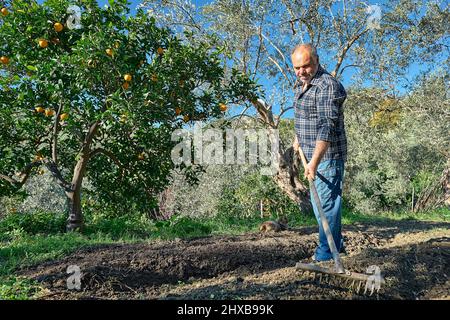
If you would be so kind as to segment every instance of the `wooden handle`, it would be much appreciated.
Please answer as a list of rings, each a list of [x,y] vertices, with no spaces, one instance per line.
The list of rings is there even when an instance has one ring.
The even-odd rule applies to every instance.
[[[298,152],[300,156],[303,166],[306,171],[307,168],[307,164],[308,164],[305,156],[300,146],[300,144],[298,144]]]
[[[318,210],[321,224],[326,235],[327,241],[335,263],[336,272],[340,273],[344,273],[345,271],[340,257],[334,241],[333,236],[330,229],[328,221],[323,210],[319,196],[313,180],[314,179],[308,178],[310,188],[310,192],[311,192],[316,204],[317,210]],[[304,154],[299,143],[298,151],[305,170],[306,171],[307,166],[307,162]]]

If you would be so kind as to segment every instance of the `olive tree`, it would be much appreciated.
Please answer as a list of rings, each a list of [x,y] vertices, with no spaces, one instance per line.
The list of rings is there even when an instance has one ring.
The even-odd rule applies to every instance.
[[[251,116],[259,119],[268,128],[278,128],[281,120],[292,108],[292,93],[296,80],[291,69],[290,52],[297,43],[309,42],[318,47],[322,65],[339,79],[351,77],[350,84],[360,86],[375,86],[386,97],[399,94],[398,86],[407,84],[409,67],[416,63],[425,63],[430,69],[443,63],[448,63],[448,28],[449,12],[444,1],[395,0],[376,5],[369,5],[361,1],[351,0],[308,0],[304,1],[290,0],[215,0],[199,8],[190,0],[143,0],[142,5],[150,14],[160,17],[159,23],[177,30],[189,30],[195,37],[184,40],[193,42],[211,39],[224,48],[223,55],[229,60],[229,64],[249,73],[262,84],[264,90],[260,92],[261,99],[249,99],[246,105],[236,111],[240,116]],[[303,208],[307,208],[309,203],[306,186],[298,178],[299,162],[290,144],[280,144],[278,173],[274,177],[275,182],[289,197]]]

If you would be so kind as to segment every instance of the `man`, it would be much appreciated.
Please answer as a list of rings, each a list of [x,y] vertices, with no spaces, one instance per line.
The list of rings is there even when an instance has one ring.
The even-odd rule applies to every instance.
[[[344,163],[346,159],[347,144],[344,126],[343,103],[346,98],[346,93],[343,85],[321,67],[316,50],[311,44],[303,44],[295,47],[292,53],[291,58],[295,73],[298,79],[294,101],[296,139],[294,143],[294,151],[300,145],[308,162],[304,177],[315,179],[314,183],[317,189],[323,210],[328,220],[336,246],[339,252],[344,251],[341,227],[342,190],[344,171]],[[311,200],[316,218],[319,224],[319,244],[312,259],[316,261],[324,261],[332,259],[332,255],[320,219],[316,204],[311,194]]]

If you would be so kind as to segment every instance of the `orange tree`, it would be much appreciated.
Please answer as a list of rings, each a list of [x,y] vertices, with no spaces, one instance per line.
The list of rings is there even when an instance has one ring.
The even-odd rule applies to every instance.
[[[41,4],[28,0],[0,1],[0,32],[2,39],[0,46],[0,195],[8,195],[19,190],[31,175],[41,172],[44,165],[66,193],[69,205],[67,230],[82,228],[81,192],[83,179],[88,178],[97,197],[105,203],[144,203],[155,206],[156,195],[166,186],[169,172],[174,166],[170,157],[172,132],[187,122],[197,119],[206,119],[220,116],[222,103],[239,101],[254,94],[255,86],[246,76],[236,72],[226,75],[220,57],[220,52],[209,44],[186,45],[168,30],[156,27],[154,18],[139,10],[134,16],[130,16],[127,0],[110,1],[109,7],[100,8],[95,0],[66,1],[62,0],[49,0]],[[73,11],[68,11],[69,5],[77,5],[81,12],[79,22]]]

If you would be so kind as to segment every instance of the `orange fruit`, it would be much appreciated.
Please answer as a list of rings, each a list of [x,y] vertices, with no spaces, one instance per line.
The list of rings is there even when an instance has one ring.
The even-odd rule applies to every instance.
[[[184,115],[183,120],[184,122],[188,122],[190,120],[189,115]]]
[[[57,22],[54,24],[54,29],[56,32],[60,32],[62,31],[64,27],[61,23]]]
[[[109,48],[105,50],[107,55],[110,56],[114,55],[113,54],[113,50],[110,48]]]
[[[35,112],[42,113],[44,112],[44,108],[43,108],[39,106],[40,107],[36,107],[35,109],[37,111]]]
[[[3,7],[0,11],[4,17],[5,16],[9,14],[7,13],[9,13],[7,8],[5,7]]]
[[[160,46],[157,50],[157,52],[159,55],[163,55],[164,53],[164,49],[161,47]]]
[[[6,65],[7,64],[9,63],[9,58],[5,56],[1,56],[0,59],[1,62]]]
[[[132,80],[132,76],[129,74],[125,74],[124,76],[124,80],[128,82],[130,82]]]
[[[62,121],[66,120],[69,116],[69,114],[68,113],[64,113],[60,115],[60,120]]]
[[[221,103],[220,102],[219,107],[222,112],[225,112],[227,110],[227,106],[225,104]]]
[[[46,48],[48,45],[48,41],[45,39],[40,39],[39,42],[39,46],[42,48]]]
[[[45,116],[49,117],[54,115],[55,113],[56,112],[52,109],[45,109]]]
[[[124,82],[122,85],[123,89],[127,90],[129,87],[129,83],[128,82]]]
[[[177,107],[175,110],[176,115],[180,115],[182,111],[182,109]]]

